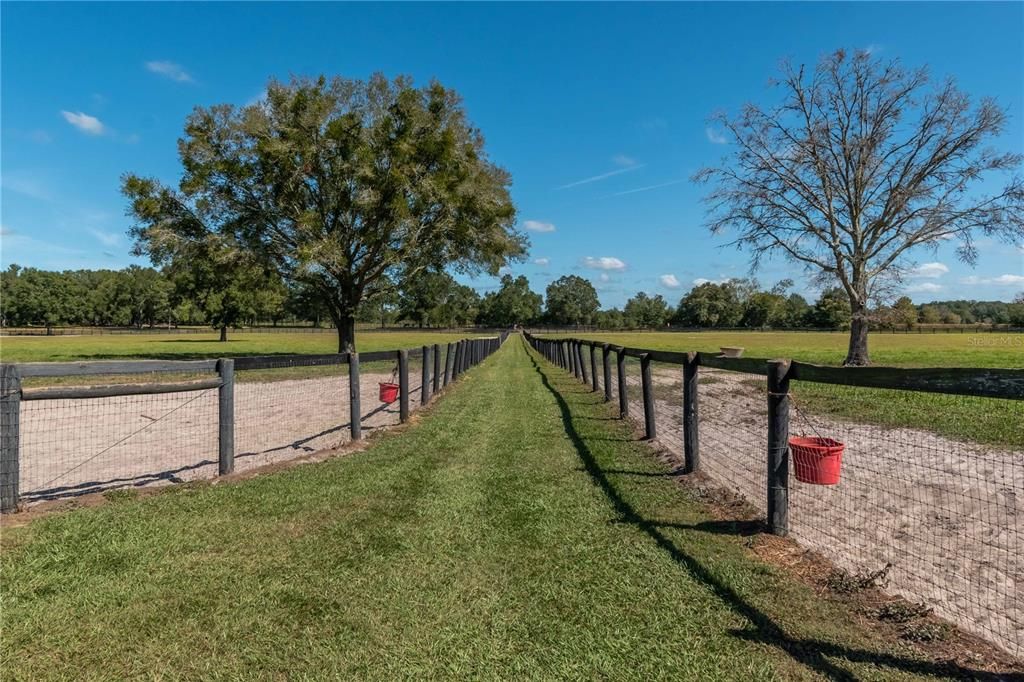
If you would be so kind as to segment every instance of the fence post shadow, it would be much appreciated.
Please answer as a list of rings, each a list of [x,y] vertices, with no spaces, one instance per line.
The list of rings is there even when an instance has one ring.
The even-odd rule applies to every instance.
[[[735,630],[732,634],[739,638],[763,643],[780,649],[795,661],[832,680],[857,680],[855,675],[828,660],[826,656],[841,658],[851,662],[868,662],[902,671],[928,675],[987,680],[1005,680],[1003,675],[964,667],[949,661],[939,663],[912,659],[889,653],[859,649],[824,641],[791,637],[767,614],[746,600],[733,589],[719,580],[696,558],[682,550],[659,529],[672,526],[645,518],[618,490],[608,477],[608,472],[602,469],[584,439],[575,428],[571,408],[559,389],[550,382],[547,371],[541,367],[533,353],[527,353],[544,386],[556,400],[566,433],[583,464],[584,469],[609,500],[619,517],[617,522],[635,526],[646,535],[675,562],[737,614],[749,622],[753,630]],[[693,530],[710,530],[715,524],[709,524],[707,529],[697,527]]]

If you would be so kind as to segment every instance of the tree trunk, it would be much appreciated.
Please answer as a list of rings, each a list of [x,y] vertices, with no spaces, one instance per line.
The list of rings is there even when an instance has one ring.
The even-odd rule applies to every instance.
[[[865,366],[870,364],[868,349],[868,341],[869,321],[866,307],[862,305],[854,305],[852,314],[848,353],[843,366]]]
[[[336,320],[338,335],[338,353],[345,353],[355,351],[355,321],[353,316],[349,315],[341,315]]]
[[[228,342],[227,333],[227,326],[223,324],[220,328],[220,333],[219,342]]]

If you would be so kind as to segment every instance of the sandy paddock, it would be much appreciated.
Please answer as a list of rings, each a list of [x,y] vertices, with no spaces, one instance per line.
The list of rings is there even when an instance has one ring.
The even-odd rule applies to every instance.
[[[858,424],[815,415],[806,420],[791,411],[791,434],[815,435],[811,428],[845,443],[841,483],[835,486],[810,485],[796,481],[791,461],[789,522],[791,535],[803,546],[815,550],[851,573],[876,571],[890,564],[886,591],[932,606],[937,614],[1021,657],[1024,653],[1024,453],[952,440],[924,430]],[[765,510],[767,409],[765,377],[702,368],[699,392],[699,423],[701,470],[723,487],[738,493],[761,511]],[[654,365],[658,441],[682,459],[681,398],[662,400],[666,395],[681,396],[681,368]],[[630,415],[640,423],[644,422],[638,365],[627,365]]]
[[[147,486],[216,477],[218,454],[217,389],[210,391],[70,400],[26,401],[21,406],[21,495],[24,502],[66,498],[118,487]],[[349,440],[348,378],[341,376],[267,382],[235,383],[235,469],[240,471],[339,446]],[[363,374],[360,381],[363,431],[399,423],[398,403],[382,404],[378,397],[378,381],[389,381],[388,375]],[[411,382],[410,408],[419,407],[419,377]]]

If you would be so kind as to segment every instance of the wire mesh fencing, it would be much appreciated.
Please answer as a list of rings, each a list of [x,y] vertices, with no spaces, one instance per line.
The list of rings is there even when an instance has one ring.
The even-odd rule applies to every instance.
[[[1024,370],[960,369],[831,368],[797,363],[612,347],[611,375],[607,383],[599,362],[599,388],[608,383],[615,401],[620,383],[626,390],[626,413],[651,435],[652,423],[658,442],[719,487],[741,497],[765,517],[767,530],[792,537],[828,560],[854,582],[869,576],[886,592],[911,600],[1019,657],[1024,653],[1024,452]],[[527,336],[537,350],[572,371],[561,348],[575,346],[572,340],[555,341]],[[841,443],[844,449],[840,468],[830,469],[827,460]],[[798,444],[814,442],[820,451],[809,455]],[[690,414],[687,400],[700,406]],[[575,342],[586,350],[595,342]]]
[[[347,354],[275,356],[214,361],[112,361],[89,363],[34,363],[1,366],[0,506],[4,512],[15,511],[19,504],[67,498],[124,487],[143,487],[208,478],[280,462],[339,447],[366,432],[400,423],[433,396],[435,386],[440,389],[499,348],[506,336],[466,340],[444,346],[366,353],[366,364]]]
[[[112,488],[181,482],[217,475],[218,443],[217,389],[199,391],[145,395],[126,395],[94,398],[24,401],[21,410],[21,495],[26,502],[75,497]]]
[[[812,484],[818,463],[791,452],[789,495],[789,531],[802,545],[815,550],[852,575],[882,574],[884,590],[932,607],[936,613],[1020,656],[1024,651],[1024,513],[1024,448],[1013,446],[1012,441],[1024,434],[1024,405],[1020,401],[960,396],[937,396],[897,390],[794,383],[790,435],[831,439],[844,445],[838,485]],[[956,435],[974,411],[1008,415],[1002,445],[977,443]],[[989,432],[989,438],[998,442],[1002,435]]]

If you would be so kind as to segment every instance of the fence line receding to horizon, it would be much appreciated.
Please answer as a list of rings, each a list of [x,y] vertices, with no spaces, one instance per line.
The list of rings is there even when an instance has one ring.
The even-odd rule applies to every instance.
[[[886,591],[926,605],[939,615],[1021,657],[1024,650],[1024,512],[1024,449],[1017,434],[1024,432],[1024,369],[929,369],[824,367],[795,361],[724,357],[711,353],[657,351],[573,338],[545,338],[527,334],[529,344],[549,361],[567,370],[643,426],[645,437],[655,439],[681,461],[681,473],[697,474],[742,499],[760,515],[771,533],[790,536],[853,577],[879,572]],[[838,485],[817,485],[800,482],[788,443],[791,434],[835,439],[845,445]],[[939,418],[950,428],[969,417],[978,404],[1008,420],[1006,442],[980,443],[919,426]]]
[[[210,478],[289,460],[360,439],[364,431],[407,421],[413,409],[429,402],[435,393],[498,349],[508,336],[504,332],[496,337],[468,339],[410,349],[318,355],[280,355],[180,361],[113,361],[0,364],[0,508],[4,512],[16,511],[20,504],[75,497],[122,487],[137,487]],[[393,401],[380,400],[381,384],[398,384]],[[111,383],[93,384],[97,378]]]

